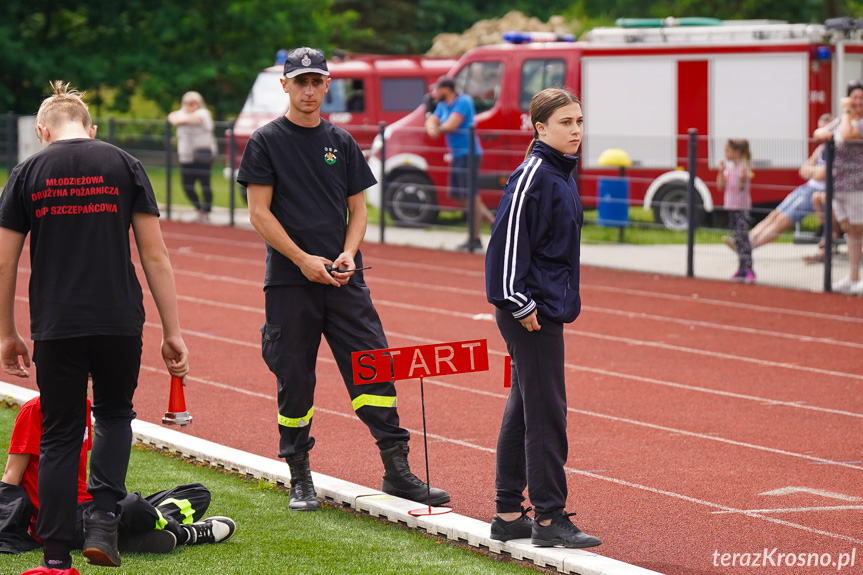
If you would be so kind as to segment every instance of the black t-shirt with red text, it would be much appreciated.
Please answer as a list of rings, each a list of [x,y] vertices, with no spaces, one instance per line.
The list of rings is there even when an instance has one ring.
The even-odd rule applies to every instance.
[[[144,321],[143,293],[131,259],[130,232],[132,212],[158,215],[159,211],[150,182],[140,161],[111,144],[88,138],[56,141],[14,168],[0,197],[0,227],[30,235],[30,300],[31,338],[36,341],[96,335],[134,336],[142,333]]]
[[[311,128],[299,126],[282,116],[256,130],[246,145],[237,178],[240,184],[246,186],[250,183],[274,186],[270,210],[299,248],[310,254],[334,260],[343,252],[347,226],[347,198],[374,185],[376,181],[359,147],[349,133],[323,119],[318,126]],[[301,285],[309,282],[293,262],[267,244],[265,285]],[[351,283],[362,282],[362,272],[351,275]],[[362,267],[362,257],[359,250],[353,260],[357,267]]]

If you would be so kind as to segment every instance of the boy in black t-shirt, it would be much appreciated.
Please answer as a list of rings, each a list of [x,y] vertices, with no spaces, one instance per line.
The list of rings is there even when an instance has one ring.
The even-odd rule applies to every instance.
[[[18,333],[14,313],[18,263],[28,232],[30,236],[30,303],[31,331],[43,419],[38,488],[40,505],[36,531],[44,543],[43,567],[60,570],[72,567],[70,551],[74,545],[78,462],[81,445],[81,429],[85,429],[88,376],[92,374],[95,424],[88,490],[93,498],[93,508],[84,517],[85,540],[82,554],[93,564],[118,566],[117,529],[121,517],[118,502],[126,496],[125,480],[132,438],[133,398],[140,367],[144,318],[143,294],[131,258],[129,228],[133,230],[141,263],[160,315],[163,333],[161,352],[170,374],[183,378],[188,371],[188,351],[180,333],[174,278],[159,226],[159,212],[150,183],[140,162],[120,149],[95,139],[96,128],[79,93],[58,81],[51,84],[54,94],[41,103],[35,129],[44,149],[14,168],[0,198],[0,360],[6,374],[27,378],[30,361],[27,345]]]
[[[425,503],[429,497],[428,487],[411,472],[407,461],[409,433],[399,425],[394,382],[353,386],[351,352],[389,347],[361,271],[362,259],[359,248],[366,229],[367,215],[363,191],[376,182],[355,141],[346,131],[320,118],[320,107],[330,82],[325,58],[319,50],[299,47],[288,54],[281,83],[291,102],[287,114],[258,129],[246,145],[237,181],[247,187],[251,222],[267,244],[265,291],[266,322],[262,327],[262,357],[276,377],[278,386],[280,456],[286,459],[291,471],[290,509],[310,511],[319,507],[310,471],[308,454],[315,442],[309,434],[314,410],[315,366],[321,335],[325,336],[338,365],[358,417],[366,424],[378,444],[385,469],[381,490],[393,495]],[[451,500],[446,490],[430,489],[430,505],[440,505]]]

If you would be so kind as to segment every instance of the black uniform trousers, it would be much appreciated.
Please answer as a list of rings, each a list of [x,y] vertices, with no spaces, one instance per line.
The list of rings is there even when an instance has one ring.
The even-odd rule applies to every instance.
[[[567,496],[567,485],[564,467],[568,454],[563,325],[539,316],[541,330],[529,332],[508,312],[496,309],[495,318],[512,360],[511,389],[504,411],[497,445],[496,462],[496,512],[501,513],[521,511],[526,486],[537,520],[552,518],[561,514],[565,508]]]
[[[88,489],[97,508],[111,509],[126,496],[125,482],[132,439],[131,421],[135,418],[132,401],[140,368],[143,339],[139,336],[92,336],[53,340],[42,340],[34,342],[34,356],[43,422],[39,464],[39,512],[37,520],[37,534],[43,541],[46,558],[65,558],[76,542],[76,518],[78,470],[86,421],[86,407],[88,375],[92,375],[93,385],[92,410],[95,420]]]
[[[262,327],[262,357],[277,380],[278,394],[280,446],[279,457],[285,458],[311,450],[315,444],[310,432],[313,417],[316,380],[315,367],[322,334],[325,337],[335,359],[357,415],[369,429],[379,448],[384,450],[409,440],[409,432],[400,427],[396,401],[396,389],[393,381],[364,385],[354,385],[351,352],[388,348],[387,341],[378,315],[372,303],[368,286],[358,282],[338,287],[310,282],[303,285],[278,285],[265,287],[266,322]]]

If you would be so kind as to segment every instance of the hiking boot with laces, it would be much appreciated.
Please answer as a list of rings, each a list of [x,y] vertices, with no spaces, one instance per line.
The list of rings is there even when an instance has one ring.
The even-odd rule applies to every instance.
[[[526,514],[533,509],[529,507],[526,509],[522,508],[520,517],[510,521],[506,521],[502,519],[497,515],[494,516],[491,523],[491,530],[490,539],[500,541],[507,541],[515,539],[531,538],[534,521]]]
[[[120,567],[121,561],[118,548],[118,528],[120,520],[121,509],[118,505],[115,512],[88,509],[83,516],[84,536],[84,542],[82,553],[89,563],[94,565]]]
[[[411,472],[407,457],[409,452],[409,446],[404,442],[399,442],[394,447],[381,451],[381,456],[385,469],[385,473],[383,477],[381,490],[387,494],[417,502],[426,503],[432,506],[438,506],[450,501],[450,495],[444,490],[437,488],[430,488]]]
[[[309,465],[309,457],[308,452],[305,452],[286,458],[291,474],[291,484],[289,505],[289,509],[295,511],[317,511],[321,505],[317,499]]]
[[[181,526],[188,532],[188,537],[184,545],[197,545],[211,543],[220,543],[228,540],[236,533],[236,524],[232,519],[222,516],[213,516],[202,521]]]
[[[550,525],[544,526],[537,521],[534,522],[531,539],[533,544],[540,547],[562,546],[569,548],[586,548],[601,545],[600,539],[583,532],[570,521],[569,517],[576,513],[564,513],[552,519]]]

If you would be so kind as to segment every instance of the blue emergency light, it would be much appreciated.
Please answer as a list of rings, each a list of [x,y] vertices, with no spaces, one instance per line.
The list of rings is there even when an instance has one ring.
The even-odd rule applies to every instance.
[[[830,60],[831,58],[832,51],[830,46],[823,45],[819,46],[815,49],[814,56],[814,60]]]
[[[521,44],[533,42],[575,42],[575,36],[571,34],[559,34],[551,32],[534,32],[508,31],[503,34],[503,41],[515,44]]]
[[[284,65],[285,62],[287,57],[287,50],[283,49],[279,49],[281,50],[278,50],[275,62],[275,65]]]

